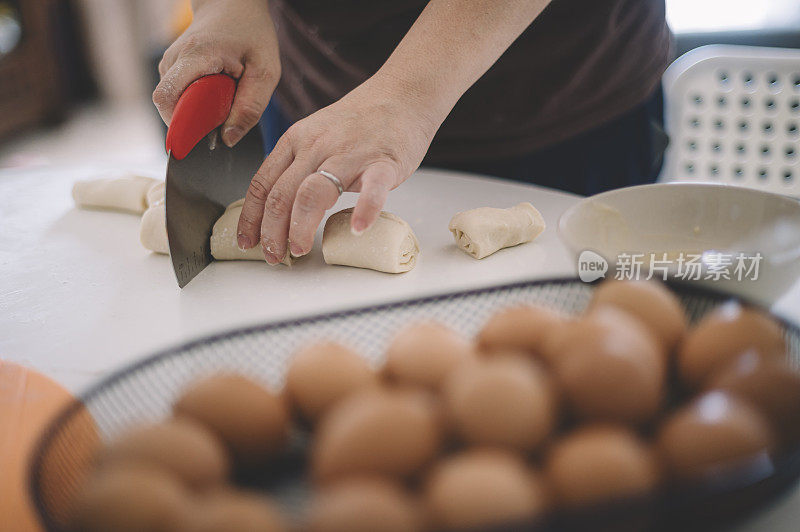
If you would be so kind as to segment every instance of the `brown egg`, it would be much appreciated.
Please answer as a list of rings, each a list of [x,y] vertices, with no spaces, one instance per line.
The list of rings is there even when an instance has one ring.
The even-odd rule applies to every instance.
[[[540,357],[551,369],[556,365],[563,354],[564,350],[563,346],[570,338],[576,324],[580,323],[580,319],[569,318],[564,321],[562,325],[556,327],[545,337],[540,349]]]
[[[474,350],[469,341],[437,322],[413,324],[401,330],[397,334],[387,349],[384,373],[390,381],[405,385],[418,386],[434,391],[439,389],[442,382],[453,369],[462,363],[474,357]]]
[[[72,529],[87,532],[140,532],[144,531],[169,532],[188,529],[192,520],[191,516],[194,509],[187,491],[177,479],[165,471],[148,466],[127,463],[111,466],[90,476],[76,497],[74,517]]]
[[[680,374],[684,382],[693,388],[701,387],[712,374],[744,352],[752,349],[767,357],[784,358],[786,352],[786,348],[783,332],[778,323],[760,311],[746,308],[735,302],[731,302],[720,306],[701,320],[688,334],[678,351],[678,362]]]
[[[600,284],[593,294],[590,304],[589,311],[601,305],[610,304],[640,319],[662,345],[666,353],[674,349],[686,333],[687,327],[687,319],[680,301],[668,288],[658,281],[623,281],[609,280]]]
[[[228,488],[215,491],[208,496],[201,499],[194,516],[195,526],[191,532],[282,532],[290,530],[276,504],[263,495]]]
[[[174,414],[178,417],[183,416],[199,421],[214,432],[230,448],[237,463],[243,465],[252,465],[264,463],[285,445],[289,428],[289,416],[287,406],[282,398],[270,392],[255,382],[243,376],[224,374],[205,379],[191,385],[176,402],[173,408]]]
[[[311,532],[415,532],[423,529],[423,520],[418,503],[397,484],[389,480],[374,477],[344,479],[324,488],[316,495],[311,507],[307,530]]]
[[[555,390],[549,376],[536,361],[521,355],[509,355],[482,359],[460,367],[446,380],[442,395],[448,422],[455,431],[465,442],[476,445],[499,446],[515,450],[528,451],[535,449],[551,434],[557,418],[557,400]]]
[[[587,420],[632,423],[648,422],[657,413],[663,401],[666,369],[661,348],[639,320],[622,311],[610,306],[597,308],[587,317],[575,323],[569,336],[561,342],[561,354],[554,367],[554,373],[568,404],[579,418]]]
[[[322,420],[312,450],[312,473],[317,480],[325,482],[352,475],[383,475],[406,477],[415,473],[435,455],[439,448],[441,438],[439,420],[430,397],[415,390],[390,390],[379,388],[358,392],[337,403]]]
[[[377,384],[377,377],[365,359],[346,347],[332,342],[325,342],[309,346],[297,352],[290,364],[287,374],[285,390],[292,405],[309,421],[316,421],[333,404],[356,390]]]
[[[758,409],[770,424],[774,434],[778,435],[784,445],[789,446],[800,442],[800,373],[789,367],[785,362],[770,358],[764,358],[754,351],[748,351],[724,368],[711,378],[708,388],[722,390],[747,402]]]
[[[723,392],[709,392],[677,411],[661,425],[658,437],[658,448],[664,459],[669,474],[679,478],[687,478],[702,475],[728,467],[735,466],[769,451],[773,444],[768,424],[753,407]]]
[[[523,460],[514,453],[495,450],[471,450],[445,459],[436,465],[425,482],[424,493],[425,505],[432,527],[436,529],[451,529],[474,528],[502,524],[540,516],[548,507],[548,497],[543,483],[539,476],[527,468]]]
[[[549,337],[556,331],[568,322],[566,317],[552,310],[539,306],[529,305],[527,306],[515,306],[507,308],[496,313],[489,319],[478,334],[477,341],[479,349],[485,352],[500,351],[523,351],[542,358],[547,362],[547,353],[543,348]]]
[[[596,425],[578,429],[554,444],[545,464],[545,473],[557,502],[565,506],[591,505],[613,499],[643,495],[652,491],[659,482],[658,464],[651,451],[632,430],[626,427],[611,425]]]
[[[133,429],[109,445],[102,453],[102,464],[112,464],[126,462],[145,464],[165,469],[184,482],[189,488],[202,489],[222,483],[228,477],[230,466],[227,451],[217,436],[203,425],[188,418],[183,418]]]

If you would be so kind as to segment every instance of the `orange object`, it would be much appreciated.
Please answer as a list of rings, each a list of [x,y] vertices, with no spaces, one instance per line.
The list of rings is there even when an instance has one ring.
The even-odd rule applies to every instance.
[[[24,532],[41,530],[34,507],[29,495],[29,474],[32,452],[42,432],[54,416],[75,399],[70,393],[51,379],[33,370],[14,363],[0,360],[0,515],[5,524],[15,531]],[[60,477],[56,486],[49,482],[43,484],[46,489],[52,489],[54,494],[52,508],[64,508],[69,494],[73,493],[79,477],[78,472],[86,469],[77,466],[86,465],[99,439],[94,422],[84,409],[76,418],[80,420],[81,444],[78,451],[70,449],[69,459],[60,459],[53,467],[62,476],[67,468],[70,474]]]
[[[176,5],[171,26],[174,37],[180,36],[190,25],[193,19],[193,15],[191,7],[191,0],[181,0]]]

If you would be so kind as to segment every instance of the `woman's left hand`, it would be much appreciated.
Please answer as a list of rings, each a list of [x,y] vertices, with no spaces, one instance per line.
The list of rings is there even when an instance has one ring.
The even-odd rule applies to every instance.
[[[319,172],[324,170],[339,178],[345,191],[360,192],[350,226],[355,233],[363,232],[376,220],[389,192],[407,179],[420,164],[441,122],[424,101],[400,83],[374,76],[341,99],[292,125],[265,160],[249,186],[239,221],[237,238],[240,249],[250,249],[260,241],[267,263],[278,264],[288,251],[297,256],[307,254],[311,249],[316,231],[326,211],[334,205],[340,195],[337,186]]]

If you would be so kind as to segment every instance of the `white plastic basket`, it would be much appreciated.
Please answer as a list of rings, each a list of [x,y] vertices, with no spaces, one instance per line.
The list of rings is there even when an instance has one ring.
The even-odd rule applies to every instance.
[[[743,46],[709,45],[692,50],[676,60],[664,74],[666,128],[671,137],[660,181],[707,181],[734,184],[800,197],[800,50]]]

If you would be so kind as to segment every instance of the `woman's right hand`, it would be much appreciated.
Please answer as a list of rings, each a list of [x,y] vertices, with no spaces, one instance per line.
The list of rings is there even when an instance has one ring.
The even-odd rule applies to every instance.
[[[161,80],[151,97],[165,123],[169,125],[176,102],[187,86],[200,77],[211,74],[225,73],[238,80],[236,95],[229,115],[221,129],[223,142],[229,146],[235,145],[258,121],[268,103],[280,77],[280,64],[277,40],[266,0],[194,0],[193,5],[194,17],[190,26],[166,51],[159,65]]]

